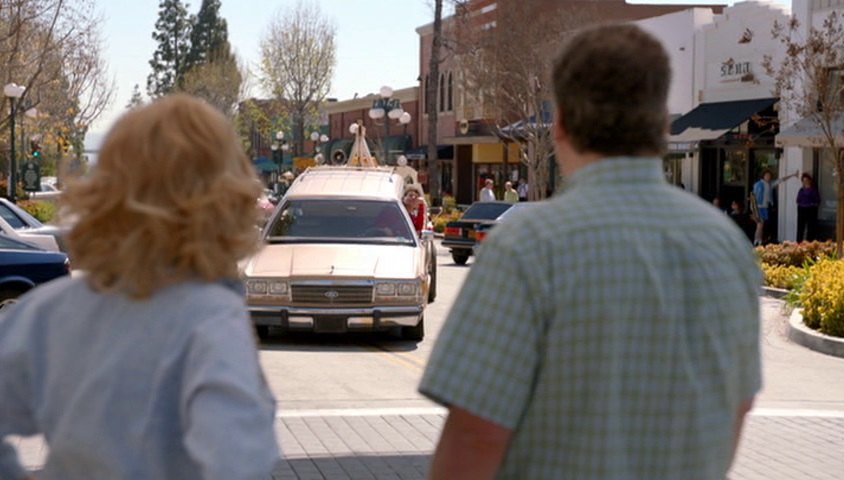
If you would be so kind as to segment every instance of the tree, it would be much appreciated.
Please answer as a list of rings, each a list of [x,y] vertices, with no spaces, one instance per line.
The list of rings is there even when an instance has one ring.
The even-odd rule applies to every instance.
[[[240,97],[243,78],[242,69],[234,55],[228,54],[217,57],[213,60],[198,64],[185,73],[181,86],[179,90],[201,98],[227,115],[231,116]]]
[[[784,45],[785,57],[779,63],[769,56],[764,57],[763,68],[775,79],[775,92],[784,106],[801,117],[811,119],[821,132],[820,138],[811,139],[814,144],[826,148],[832,155],[828,161],[835,161],[837,210],[836,217],[837,258],[844,258],[844,174],[844,131],[844,80],[841,69],[844,64],[844,30],[839,14],[833,10],[827,17],[820,28],[810,27],[805,40],[801,35],[801,25],[795,16],[785,25],[775,22],[772,32],[774,38]]]
[[[134,86],[132,95],[130,99],[125,108],[129,110],[142,106],[144,103],[143,97],[138,84],[135,84]]]
[[[427,158],[427,166],[428,188],[432,205],[439,206],[442,202],[442,195],[440,183],[440,175],[438,157],[438,110],[437,106],[439,77],[440,65],[442,61],[441,56],[443,38],[442,25],[442,18],[443,0],[435,0],[434,9],[434,18],[431,54],[429,62],[429,81],[425,82],[425,99],[426,105],[425,109],[428,113]]]
[[[159,15],[152,37],[158,45],[149,63],[152,69],[147,81],[147,92],[150,97],[154,98],[171,92],[179,85],[186,70],[186,59],[190,43],[191,26],[187,11],[187,6],[179,0],[161,0],[159,6]]]
[[[577,29],[597,19],[593,9],[582,6],[567,6],[541,0],[524,0],[520,2],[498,2],[494,25],[474,23],[471,18],[464,19],[457,48],[463,74],[463,89],[468,95],[467,101],[477,106],[492,128],[505,143],[516,143],[519,147],[519,158],[506,160],[524,163],[528,169],[529,199],[534,200],[545,198],[554,151],[551,130],[553,98],[550,77],[553,60],[566,38]]]
[[[293,117],[296,152],[304,152],[305,128],[309,118],[316,115],[321,104],[328,94],[336,63],[335,25],[323,16],[317,4],[300,0],[290,11],[278,11],[261,40],[261,60],[262,82],[275,98],[287,105]]]
[[[215,60],[215,55],[226,56],[230,55],[230,49],[228,41],[227,22],[218,14],[221,6],[220,0],[203,0],[198,13],[196,17],[192,18],[190,36],[190,47],[185,59],[185,71],[189,70],[195,66]]]
[[[22,108],[38,110],[37,117],[26,120],[28,133],[39,138],[45,153],[44,162],[53,162],[59,139],[66,140],[75,147],[76,159],[81,159],[83,139],[91,122],[99,116],[111,100],[114,89],[113,81],[109,81],[101,50],[101,34],[98,26],[103,18],[96,12],[94,0],[17,0],[0,3],[0,62],[4,67],[4,82],[14,82],[25,86],[26,90],[19,102]],[[10,119],[6,117],[0,121],[0,128]]]

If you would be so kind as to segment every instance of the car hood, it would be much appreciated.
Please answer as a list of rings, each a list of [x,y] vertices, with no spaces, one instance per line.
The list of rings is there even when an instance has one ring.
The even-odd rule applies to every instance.
[[[266,246],[244,264],[243,273],[248,277],[343,277],[389,279],[415,278],[420,269],[418,263],[417,247],[384,245],[330,244],[272,244]]]

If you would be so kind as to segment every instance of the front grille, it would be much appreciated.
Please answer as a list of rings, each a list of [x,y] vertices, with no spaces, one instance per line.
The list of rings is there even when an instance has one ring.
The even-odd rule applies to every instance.
[[[357,286],[339,285],[292,285],[292,302],[298,304],[335,305],[354,305],[371,304],[373,300],[373,287],[368,285]]]

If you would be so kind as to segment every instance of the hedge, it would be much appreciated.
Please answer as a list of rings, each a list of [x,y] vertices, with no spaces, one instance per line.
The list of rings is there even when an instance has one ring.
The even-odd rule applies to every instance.
[[[804,322],[807,326],[832,336],[844,337],[844,260],[823,259],[809,269],[808,275],[799,292],[799,302],[803,309],[802,313]]]
[[[808,264],[813,264],[824,258],[832,258],[835,254],[835,243],[830,241],[824,242],[803,242],[799,243],[786,241],[781,244],[772,244],[754,248],[762,264],[785,266],[802,267]]]

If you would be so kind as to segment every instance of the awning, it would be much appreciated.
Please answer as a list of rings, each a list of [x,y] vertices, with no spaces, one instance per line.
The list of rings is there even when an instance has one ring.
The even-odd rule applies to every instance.
[[[270,172],[274,171],[278,168],[273,161],[263,156],[253,159],[253,165],[257,172]]]
[[[421,160],[427,158],[427,145],[406,151],[406,158],[413,160]],[[444,159],[453,159],[454,155],[454,150],[453,145],[437,145],[437,157],[439,160]]]
[[[827,146],[828,142],[820,125],[823,120],[820,117],[810,116],[801,119],[794,124],[781,131],[775,138],[776,145],[782,147],[823,147]],[[831,131],[836,133],[835,141],[839,144],[844,144],[844,114],[840,114],[830,120]]]
[[[776,103],[776,98],[759,99],[709,103],[704,103],[672,122],[669,140],[670,144],[687,146],[705,140],[712,140],[718,138],[747,120],[753,115],[770,107]]]

